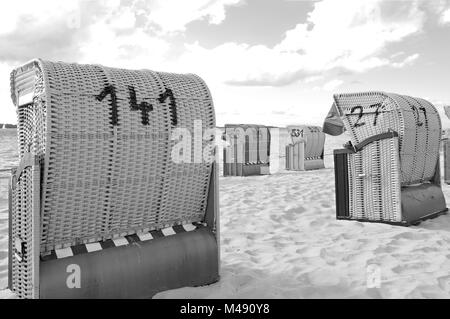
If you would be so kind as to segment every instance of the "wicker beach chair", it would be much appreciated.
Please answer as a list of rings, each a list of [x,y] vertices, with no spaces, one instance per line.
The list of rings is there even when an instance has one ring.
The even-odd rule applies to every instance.
[[[223,166],[224,176],[242,176],[265,175],[270,174],[270,131],[268,127],[258,125],[236,124],[227,124],[225,127],[224,139],[230,144],[224,149],[223,162]]]
[[[314,126],[288,126],[287,129],[291,139],[291,143],[286,146],[286,170],[295,170],[299,171],[320,169],[325,168],[324,163],[324,153],[325,135],[320,127]]]
[[[447,130],[445,136],[443,140],[444,163],[444,180],[446,184],[450,184],[450,141],[448,137],[449,130]],[[450,119],[450,106],[444,106],[445,115]]]
[[[370,92],[351,94],[336,94],[334,100],[346,129],[351,134],[351,140],[344,150],[335,150],[336,203],[338,219],[346,219],[382,222],[404,225],[409,225],[440,214],[447,210],[440,183],[439,156],[441,125],[439,114],[432,104],[422,99],[382,92]]]
[[[34,60],[14,70],[11,75],[11,94],[18,113],[19,165],[12,173],[10,192],[10,269],[9,286],[20,298],[148,298],[160,291],[179,287],[204,285],[217,281],[219,276],[218,203],[217,171],[215,162],[174,162],[172,151],[178,142],[171,137],[177,128],[206,131],[215,127],[215,115],[211,95],[205,83],[197,76],[109,68],[97,65],[80,65]],[[212,138],[192,139],[192,159],[195,152],[201,152],[213,143]],[[80,287],[67,284],[74,264],[81,270]]]

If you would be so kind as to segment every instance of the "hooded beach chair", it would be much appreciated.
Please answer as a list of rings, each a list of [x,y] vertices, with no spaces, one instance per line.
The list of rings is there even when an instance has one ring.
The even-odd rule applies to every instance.
[[[446,132],[446,136],[443,140],[444,163],[444,180],[446,184],[450,184],[450,141],[448,137],[448,131],[449,133],[448,129]],[[445,106],[444,108],[445,114],[450,120],[450,106]]]
[[[9,288],[21,298],[148,298],[161,291],[187,286],[199,286],[216,282],[219,278],[218,176],[216,165],[212,160],[199,163],[178,161],[174,150],[178,140],[172,140],[172,135],[178,127],[193,132],[196,125],[204,132],[215,127],[215,115],[210,91],[198,76],[116,69],[93,65],[68,64],[34,60],[14,70],[11,75],[11,90],[18,117],[19,166],[13,170],[10,187],[9,270]],[[205,137],[189,144],[193,149],[192,153],[210,149],[214,154],[213,138]]]
[[[324,163],[324,153],[325,135],[320,127],[314,126],[288,126],[287,128],[291,141],[291,143],[286,146],[286,170],[294,170],[299,171],[320,169],[325,168]]]
[[[228,144],[224,149],[223,158],[223,171],[224,176],[241,176],[264,175],[270,174],[270,128],[259,125],[235,124],[227,124],[225,127],[224,138]]]
[[[382,222],[403,225],[410,225],[439,215],[447,211],[445,199],[441,188],[439,162],[439,155],[441,132],[441,121],[436,108],[426,100],[395,94],[380,92],[367,92],[369,93],[339,94],[334,96],[335,104],[345,128],[350,133],[351,139],[344,150],[335,150],[334,155],[335,165],[336,199],[337,219]]]

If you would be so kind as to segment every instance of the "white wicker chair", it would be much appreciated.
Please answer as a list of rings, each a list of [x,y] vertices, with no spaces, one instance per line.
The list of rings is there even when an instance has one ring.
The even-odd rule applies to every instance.
[[[115,298],[148,297],[161,290],[190,285],[204,285],[218,280],[218,205],[217,172],[215,163],[175,163],[170,156],[176,141],[171,140],[171,133],[178,127],[193,131],[195,119],[201,121],[203,130],[215,128],[215,116],[210,91],[198,76],[116,69],[93,65],[68,64],[34,60],[14,70],[11,75],[12,98],[17,109],[20,166],[13,171],[10,196],[10,288],[21,298]],[[66,267],[71,264],[83,266],[84,279],[82,289],[67,289],[66,284]],[[202,145],[191,144],[202,151],[211,140],[203,140]]]
[[[447,129],[445,136],[443,140],[444,162],[444,180],[446,184],[450,184],[450,141],[448,137],[448,135],[449,131]],[[444,109],[446,115],[450,120],[450,106],[445,106]]]
[[[286,146],[286,169],[299,171],[320,169],[325,168],[324,163],[324,153],[325,135],[320,127],[301,125],[299,126],[288,126],[287,129],[291,139],[291,143]]]
[[[422,99],[382,92],[368,92],[370,93],[338,94],[334,96],[335,102],[346,129],[351,134],[351,140],[345,150],[335,150],[336,195],[337,217],[343,219],[384,222],[405,225],[409,225],[440,214],[447,210],[440,184],[439,155],[441,124],[439,114],[432,104]]]
[[[223,172],[224,176],[242,176],[265,175],[270,174],[270,131],[268,127],[258,125],[236,124],[226,124],[225,129],[224,138],[227,140],[229,145],[224,149],[223,158]]]

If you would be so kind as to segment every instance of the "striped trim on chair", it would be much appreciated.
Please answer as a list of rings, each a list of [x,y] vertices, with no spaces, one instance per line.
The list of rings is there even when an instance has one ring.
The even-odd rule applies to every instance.
[[[175,235],[181,233],[190,232],[205,226],[204,224],[200,223],[189,223],[191,224],[179,225],[158,230],[153,230],[148,232],[144,232],[106,240],[104,241],[85,244],[81,244],[65,248],[52,250],[50,254],[45,256],[41,256],[41,260],[45,261],[66,258],[81,254],[94,252],[109,248],[118,247],[165,237]]]

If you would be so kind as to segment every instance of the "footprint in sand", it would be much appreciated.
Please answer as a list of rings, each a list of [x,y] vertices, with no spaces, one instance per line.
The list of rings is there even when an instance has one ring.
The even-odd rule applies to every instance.
[[[450,293],[450,276],[445,276],[437,278],[440,288],[449,293]]]
[[[324,225],[323,220],[323,219],[319,220],[314,220],[309,223],[310,227],[320,227]]]
[[[438,252],[441,250],[435,247],[419,247],[421,248],[414,249],[410,252],[415,253],[429,253]]]
[[[415,274],[426,271],[426,270],[430,265],[429,263],[425,262],[416,262],[414,263],[404,264],[397,266],[393,268],[392,269],[393,272],[400,275],[410,275]]]
[[[332,205],[330,203],[326,202],[322,202],[320,203],[323,208],[330,208]]]
[[[422,240],[427,239],[431,236],[428,234],[420,233],[418,232],[408,231],[396,235],[391,238],[395,239],[399,239],[416,240]]]
[[[245,275],[239,275],[235,276],[232,280],[235,284],[234,286],[241,288],[242,287],[247,285],[256,279],[250,275],[243,274]]]
[[[271,216],[270,214],[270,219],[274,222],[278,223],[280,220],[280,216],[273,214]]]
[[[317,269],[307,274],[307,276],[311,285],[318,286],[335,286],[339,284],[340,280],[339,276],[336,276],[336,273],[333,272],[328,269]]]
[[[398,248],[394,247],[386,245],[387,246],[382,246],[375,249],[374,252],[375,254],[392,253],[396,251],[397,249]]]

